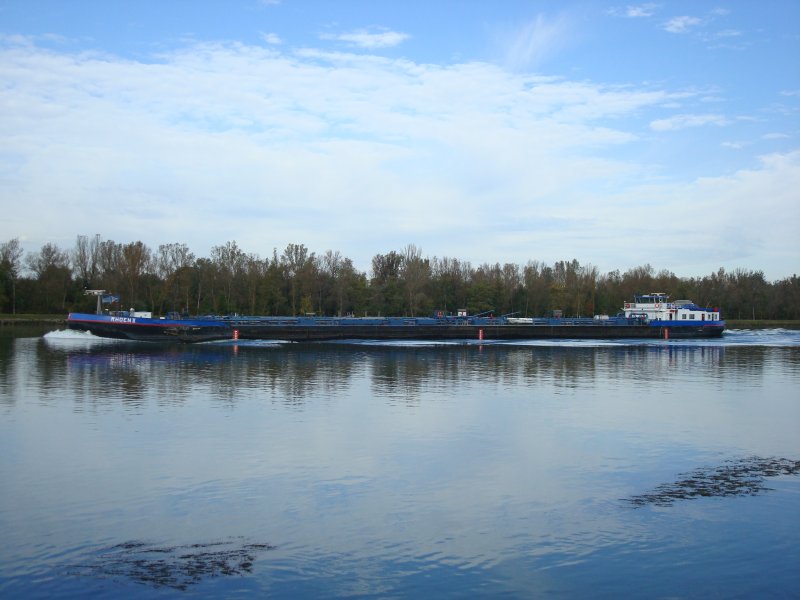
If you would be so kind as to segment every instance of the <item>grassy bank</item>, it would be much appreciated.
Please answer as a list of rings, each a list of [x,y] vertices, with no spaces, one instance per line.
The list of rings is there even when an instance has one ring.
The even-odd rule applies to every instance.
[[[743,320],[725,319],[727,327],[731,329],[769,328],[800,329],[800,320]]]
[[[20,324],[62,324],[66,322],[66,315],[62,314],[18,314],[14,315],[8,314],[0,314],[0,326]]]

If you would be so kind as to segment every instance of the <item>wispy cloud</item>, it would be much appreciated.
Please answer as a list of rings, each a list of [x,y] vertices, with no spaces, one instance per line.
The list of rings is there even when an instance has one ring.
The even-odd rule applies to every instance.
[[[700,127],[708,125],[723,126],[730,122],[724,116],[716,114],[681,114],[669,118],[653,120],[650,124],[650,128],[655,131],[673,131],[695,127]]]
[[[661,24],[662,29],[670,33],[681,34],[693,34],[703,41],[717,48],[727,47],[733,49],[746,47],[745,43],[738,41],[745,35],[741,30],[733,28],[713,29],[713,25],[720,19],[725,18],[730,13],[725,9],[713,9],[701,16],[676,16]],[[733,40],[737,40],[734,44]]]
[[[713,37],[717,39],[732,38],[739,37],[743,35],[741,31],[733,29],[722,30],[714,33]]]
[[[565,47],[573,40],[573,25],[571,20],[567,15],[563,14],[550,18],[540,14],[536,18],[509,32],[503,32],[503,43],[506,49],[506,62],[512,69],[536,68]]]
[[[278,45],[282,44],[282,40],[279,35],[275,33],[267,32],[262,32],[260,35],[263,40],[268,44],[273,45]]]
[[[320,38],[326,40],[334,40],[344,42],[349,45],[367,49],[375,49],[392,47],[396,46],[409,39],[410,35],[402,32],[397,32],[381,28],[378,30],[371,30],[363,29],[350,32],[340,33],[335,34],[327,33],[321,34]]]
[[[653,16],[661,5],[654,3],[644,3],[646,4],[634,5],[628,5],[624,8],[618,7],[612,9],[608,12],[615,16],[630,18],[644,18]]]
[[[702,18],[691,16],[678,16],[670,19],[663,24],[663,29],[671,33],[686,33],[702,23]]]

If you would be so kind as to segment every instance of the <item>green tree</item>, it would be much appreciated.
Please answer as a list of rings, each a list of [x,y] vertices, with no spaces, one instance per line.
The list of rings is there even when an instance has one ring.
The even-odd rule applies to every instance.
[[[241,293],[240,286],[235,285],[237,281],[241,281],[244,271],[246,260],[245,254],[238,246],[235,241],[230,241],[222,246],[213,246],[211,253],[211,257],[216,269],[223,292],[223,311],[230,313],[239,311],[238,299]]]
[[[127,294],[127,304],[134,308],[144,300],[143,290],[144,286],[144,277],[151,268],[151,251],[142,241],[136,241],[121,246],[119,250],[118,265],[120,279],[124,283]]]
[[[11,310],[12,314],[16,314],[16,294],[17,280],[19,276],[23,251],[20,245],[18,238],[14,238],[6,242],[0,244],[0,285],[0,308],[10,300]]]
[[[431,293],[434,307],[449,312],[453,312],[461,308],[466,308],[467,304],[468,291],[472,278],[473,271],[469,262],[462,262],[457,259],[445,257],[438,259],[434,257],[431,262]]]
[[[53,313],[66,310],[67,296],[71,288],[72,280],[68,253],[60,249],[57,245],[48,242],[41,247],[40,251],[26,255],[26,262],[28,269],[36,276],[36,295],[35,306],[38,312]]]
[[[422,258],[422,250],[411,243],[404,248],[400,271],[401,280],[405,289],[405,295],[407,303],[407,315],[416,316],[421,308],[428,308],[428,300],[425,290],[430,280],[431,272],[430,261],[426,258]]]
[[[314,263],[313,254],[309,255],[308,250],[305,245],[290,243],[284,251],[281,257],[281,264],[288,284],[290,295],[290,303],[292,315],[297,315],[297,305],[298,295],[301,291],[302,286],[308,283],[304,275],[308,276],[313,270],[309,263]]]
[[[523,270],[523,278],[525,291],[524,306],[524,312],[526,316],[544,316],[551,307],[551,301],[550,294],[553,281],[553,272],[552,268],[538,261],[530,260]]]
[[[393,250],[388,253],[375,255],[372,260],[372,273],[370,283],[371,297],[370,301],[371,311],[380,315],[402,315],[404,303],[403,292],[400,280],[400,275],[404,257]]]
[[[190,304],[190,298],[192,279],[195,256],[184,243],[169,243],[160,245],[155,258],[156,272],[162,284],[162,300],[160,309],[161,313],[165,302],[170,311],[188,311]]]

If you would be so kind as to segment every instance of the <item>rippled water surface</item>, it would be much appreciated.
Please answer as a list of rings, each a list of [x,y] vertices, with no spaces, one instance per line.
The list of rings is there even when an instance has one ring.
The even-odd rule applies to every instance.
[[[186,346],[108,341],[72,332],[0,336],[0,597],[361,597],[372,598],[797,597],[800,580],[800,332],[785,330],[732,331],[713,341],[470,343],[209,344]]]

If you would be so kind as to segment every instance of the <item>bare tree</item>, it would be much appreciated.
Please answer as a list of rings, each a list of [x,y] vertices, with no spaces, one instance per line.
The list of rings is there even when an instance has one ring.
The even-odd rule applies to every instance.
[[[194,265],[195,257],[186,244],[182,243],[160,244],[155,260],[156,264],[156,272],[162,281],[167,297],[172,305],[172,310],[176,310],[179,302],[187,311],[190,303],[189,295],[191,284],[191,269]]]
[[[129,295],[128,299],[129,303],[133,304],[139,301],[139,293],[143,275],[147,272],[151,262],[151,252],[147,246],[140,241],[125,244],[121,247],[120,254],[119,268],[121,277],[127,287]]]
[[[84,235],[77,236],[76,243],[71,254],[72,265],[76,276],[85,288],[94,287],[99,273],[99,250],[101,242],[100,234],[97,234],[91,239]]]

